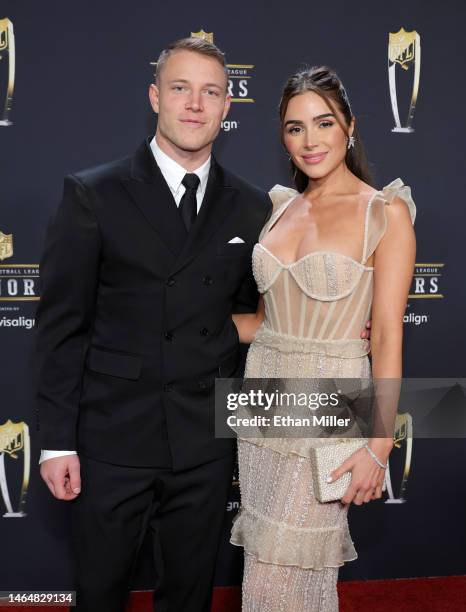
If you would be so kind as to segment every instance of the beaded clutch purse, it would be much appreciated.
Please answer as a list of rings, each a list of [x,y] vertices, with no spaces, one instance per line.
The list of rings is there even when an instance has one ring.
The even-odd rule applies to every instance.
[[[317,500],[323,503],[337,500],[342,498],[348,487],[351,481],[351,472],[344,473],[337,481],[329,483],[326,482],[330,472],[337,468],[349,457],[360,448],[366,444],[367,440],[363,438],[358,438],[335,444],[318,446],[311,449],[310,459],[313,478],[314,494]]]

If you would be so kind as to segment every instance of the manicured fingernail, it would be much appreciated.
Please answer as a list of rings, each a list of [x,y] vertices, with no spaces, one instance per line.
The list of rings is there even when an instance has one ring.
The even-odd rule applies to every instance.
[[[327,483],[331,483],[333,480],[334,479],[330,476],[328,477],[327,477],[326,481]]]
[[[73,493],[77,494],[80,493],[80,488],[75,488],[74,490],[73,488]]]

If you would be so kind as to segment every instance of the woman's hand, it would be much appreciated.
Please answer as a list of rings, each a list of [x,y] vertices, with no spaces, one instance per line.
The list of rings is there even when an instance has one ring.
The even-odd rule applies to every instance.
[[[371,321],[370,319],[366,321],[365,326],[363,330],[361,330],[360,337],[361,339],[365,339],[370,340],[371,334]]]
[[[366,448],[362,447],[353,454],[335,470],[330,473],[333,482],[347,472],[351,472],[352,476],[350,485],[344,495],[341,499],[342,503],[348,504],[352,502],[357,505],[361,505],[375,499],[381,498],[382,494],[382,489],[385,476],[385,470],[376,463],[369,453]],[[388,458],[393,445],[392,440],[388,441],[384,439],[374,439],[368,442],[370,447],[382,463],[387,464]]]

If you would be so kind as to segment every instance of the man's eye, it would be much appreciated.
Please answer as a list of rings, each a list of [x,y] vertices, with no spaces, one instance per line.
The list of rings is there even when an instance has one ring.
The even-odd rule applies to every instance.
[[[219,96],[219,92],[216,90],[209,89],[208,91],[207,89],[207,94],[210,96],[217,97]]]
[[[186,88],[183,86],[179,85],[175,85],[171,88],[175,91],[182,91]]]

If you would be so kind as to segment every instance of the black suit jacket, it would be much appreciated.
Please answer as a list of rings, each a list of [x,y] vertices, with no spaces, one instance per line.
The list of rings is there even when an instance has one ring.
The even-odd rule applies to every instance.
[[[212,162],[202,208],[188,236],[171,193],[145,141],[133,157],[80,172],[65,179],[63,200],[48,226],[41,264],[41,297],[36,316],[36,379],[41,448],[77,450],[91,457],[123,465],[172,466],[176,470],[197,465],[232,452],[232,441],[214,439],[214,378],[235,375],[239,358],[238,334],[231,318],[232,312],[255,312],[258,296],[251,269],[251,250],[272,209],[267,195]],[[228,244],[236,236],[243,238],[245,244]]]

